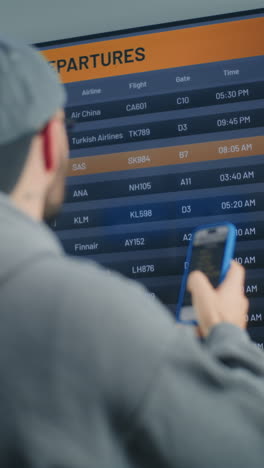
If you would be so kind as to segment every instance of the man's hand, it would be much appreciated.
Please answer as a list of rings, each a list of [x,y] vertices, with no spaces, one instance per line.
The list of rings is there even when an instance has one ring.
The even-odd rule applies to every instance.
[[[224,281],[215,289],[204,274],[198,271],[193,272],[189,275],[187,287],[192,296],[192,302],[197,314],[197,318],[201,335],[205,337],[209,334],[212,327],[222,322],[227,322],[242,328],[246,328],[246,322],[248,307],[248,300],[245,296],[244,289],[245,271],[243,267],[234,261],[233,261],[226,277]]]

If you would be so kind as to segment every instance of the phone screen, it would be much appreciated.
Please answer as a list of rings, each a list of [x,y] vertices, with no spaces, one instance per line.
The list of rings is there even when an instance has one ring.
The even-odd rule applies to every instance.
[[[214,287],[218,286],[220,276],[222,263],[223,259],[223,254],[225,246],[224,240],[219,242],[211,242],[206,245],[193,245],[191,262],[189,268],[189,272],[196,270],[199,270],[206,274],[206,275],[211,282]]]
[[[214,229],[205,229],[198,231],[194,234],[191,258],[189,263],[185,263],[189,273],[195,270],[202,271],[208,278],[214,287],[217,287],[220,281],[223,261],[224,254],[226,246],[226,241],[228,233],[228,229],[226,226],[222,226]],[[184,297],[182,302],[181,315],[181,320],[195,320],[195,312],[191,304],[191,294],[185,289]]]

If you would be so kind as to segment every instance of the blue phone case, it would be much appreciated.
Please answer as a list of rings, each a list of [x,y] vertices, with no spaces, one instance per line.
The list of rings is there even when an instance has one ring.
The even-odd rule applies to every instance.
[[[186,258],[186,262],[190,265],[191,257],[192,256],[193,240],[196,232],[200,230],[206,229],[210,229],[215,228],[221,226],[228,226],[228,234],[222,262],[221,271],[219,279],[219,284],[223,281],[227,273],[230,266],[230,263],[233,258],[235,246],[236,238],[236,230],[235,226],[231,223],[227,222],[217,223],[198,226],[192,233],[192,239],[189,245]],[[189,272],[189,267],[184,272],[180,290],[178,301],[176,308],[176,321],[187,324],[197,325],[197,322],[194,320],[181,320],[181,313],[182,305],[186,288],[187,280]]]

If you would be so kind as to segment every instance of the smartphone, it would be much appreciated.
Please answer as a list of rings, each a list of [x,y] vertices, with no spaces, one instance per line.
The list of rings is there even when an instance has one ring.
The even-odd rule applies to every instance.
[[[186,259],[184,273],[180,289],[178,301],[176,308],[176,320],[185,323],[197,325],[195,315],[195,311],[191,303],[191,295],[186,289],[188,276],[191,271],[198,270],[202,271],[208,278],[215,288],[223,281],[230,266],[234,253],[236,238],[236,229],[234,225],[230,223],[218,223],[216,224],[204,225],[195,229],[192,234],[192,239],[189,245]]]

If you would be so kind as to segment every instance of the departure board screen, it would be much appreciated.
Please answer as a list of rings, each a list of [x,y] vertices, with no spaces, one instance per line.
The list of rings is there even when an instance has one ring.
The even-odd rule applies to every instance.
[[[69,132],[70,161],[66,185],[66,199],[61,212],[52,224],[66,252],[72,255],[95,260],[106,267],[144,284],[155,301],[157,297],[174,313],[191,231],[200,224],[227,221],[234,223],[237,229],[237,244],[235,257],[246,269],[245,291],[250,300],[248,323],[250,335],[261,349],[264,344],[264,39],[264,9],[250,12],[169,24],[42,44],[37,44],[50,64],[60,75],[68,94],[66,115],[76,123]]]

